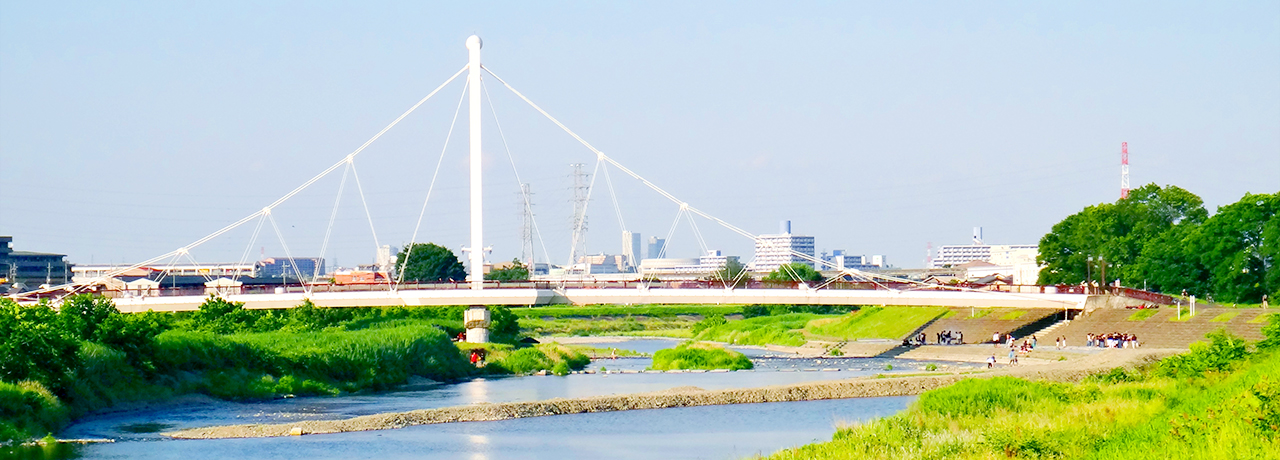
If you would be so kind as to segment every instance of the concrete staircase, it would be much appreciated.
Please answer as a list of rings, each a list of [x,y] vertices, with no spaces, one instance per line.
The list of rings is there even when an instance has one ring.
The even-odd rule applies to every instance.
[[[1069,323],[1058,325],[1049,334],[1039,335],[1042,342],[1050,341],[1053,337],[1064,336],[1070,346],[1085,346],[1086,334],[1127,333],[1137,334],[1140,346],[1162,348],[1185,348],[1195,341],[1202,341],[1207,333],[1220,329],[1225,329],[1235,335],[1251,341],[1262,340],[1261,328],[1266,324],[1265,318],[1261,321],[1254,321],[1262,315],[1273,312],[1259,309],[1242,309],[1215,307],[1197,309],[1197,315],[1188,318],[1185,306],[1182,312],[1183,320],[1177,320],[1178,313],[1175,308],[1164,307],[1150,317],[1139,320],[1129,319],[1142,310],[1118,308],[1098,309],[1088,313],[1082,314]]]
[[[1056,314],[1061,315],[1061,310],[1040,309],[994,308],[986,309],[991,312],[980,318],[971,318],[972,309],[966,308],[952,308],[953,313],[950,317],[937,319],[923,329],[928,343],[932,344],[936,342],[936,334],[943,331],[958,331],[962,333],[965,343],[990,343],[993,333],[997,332],[1006,333],[1018,331],[1036,323],[1047,319]],[[1007,320],[999,319],[1009,314],[1018,311],[1024,312],[1015,319]],[[977,309],[980,313],[985,309]]]

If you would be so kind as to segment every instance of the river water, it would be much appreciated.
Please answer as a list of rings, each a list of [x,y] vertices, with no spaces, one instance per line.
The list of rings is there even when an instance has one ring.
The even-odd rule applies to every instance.
[[[55,457],[97,459],[253,459],[306,458],[310,460],[367,458],[490,459],[524,458],[541,459],[592,458],[643,459],[733,459],[829,439],[838,425],[890,415],[904,409],[915,397],[897,397],[696,407],[555,416],[501,421],[431,425],[392,430],[283,438],[228,440],[171,440],[156,432],[215,425],[255,423],[280,423],[296,420],[345,418],[362,415],[489,402],[523,401],[656,391],[690,385],[706,389],[741,388],[847,378],[878,373],[919,372],[928,362],[875,358],[798,359],[778,357],[761,349],[741,348],[756,363],[756,370],[721,373],[637,373],[651,364],[648,358],[597,359],[587,368],[596,374],[492,378],[386,393],[325,398],[295,398],[243,404],[195,397],[159,408],[98,415],[84,418],[58,435],[62,438],[108,438],[116,441],[64,449]],[[639,339],[590,345],[650,352],[676,345],[678,340]],[[938,362],[937,366],[968,367],[973,365]]]

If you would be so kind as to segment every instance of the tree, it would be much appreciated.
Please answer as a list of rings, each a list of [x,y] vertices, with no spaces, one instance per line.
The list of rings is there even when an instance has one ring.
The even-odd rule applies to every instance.
[[[727,259],[725,266],[713,273],[708,279],[732,287],[738,287],[749,283],[752,279],[744,264],[743,264],[735,257]]]
[[[466,270],[455,254],[451,250],[433,243],[415,243],[399,253],[397,257],[397,266],[402,274],[404,281],[421,282],[460,281],[466,278]]]
[[[1207,214],[1199,197],[1179,187],[1148,184],[1132,191],[1129,196],[1114,203],[1104,203],[1087,207],[1080,212],[1069,216],[1057,224],[1041,239],[1038,260],[1045,267],[1040,274],[1040,284],[1074,284],[1082,282],[1091,274],[1094,280],[1106,282],[1116,279],[1133,284],[1145,278],[1139,259],[1145,247],[1176,227],[1194,227],[1205,221]],[[1103,280],[1096,272],[1098,265],[1105,265],[1108,280]],[[1097,264],[1091,267],[1090,258]]]
[[[822,280],[823,276],[815,269],[804,263],[796,262],[781,266],[765,276],[762,280],[768,282],[790,282],[794,281],[807,282],[817,282]]]
[[[529,280],[529,269],[525,266],[517,259],[513,258],[511,266],[492,270],[484,276],[486,280],[507,281],[524,281]]]
[[[1217,212],[1202,225],[1189,243],[1192,251],[1199,255],[1199,262],[1211,276],[1211,292],[1219,301],[1234,302],[1259,302],[1263,294],[1275,293],[1280,287],[1270,283],[1276,279],[1276,242],[1268,240],[1268,236],[1280,232],[1273,229],[1279,224],[1273,223],[1280,209],[1280,193],[1272,195],[1260,194],[1247,194],[1239,201],[1219,208]]]

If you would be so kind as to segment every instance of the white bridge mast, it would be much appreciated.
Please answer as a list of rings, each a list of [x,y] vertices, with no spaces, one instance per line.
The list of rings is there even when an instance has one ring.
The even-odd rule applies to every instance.
[[[473,34],[466,41],[469,57],[468,73],[469,105],[470,219],[470,244],[469,255],[470,271],[469,278],[471,290],[482,290],[484,278],[483,212],[482,199],[481,107],[481,65],[480,54],[482,43],[481,38]],[[488,343],[489,312],[484,305],[472,305],[465,313],[466,340],[472,343]]]

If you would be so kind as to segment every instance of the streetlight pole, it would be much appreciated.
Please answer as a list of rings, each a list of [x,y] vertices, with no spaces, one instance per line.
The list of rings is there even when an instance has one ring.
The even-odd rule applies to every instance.
[[[1091,255],[1087,257],[1086,268],[1086,278],[1085,283],[1087,291],[1086,294],[1091,294],[1092,288],[1091,268],[1092,266],[1093,258]]]

